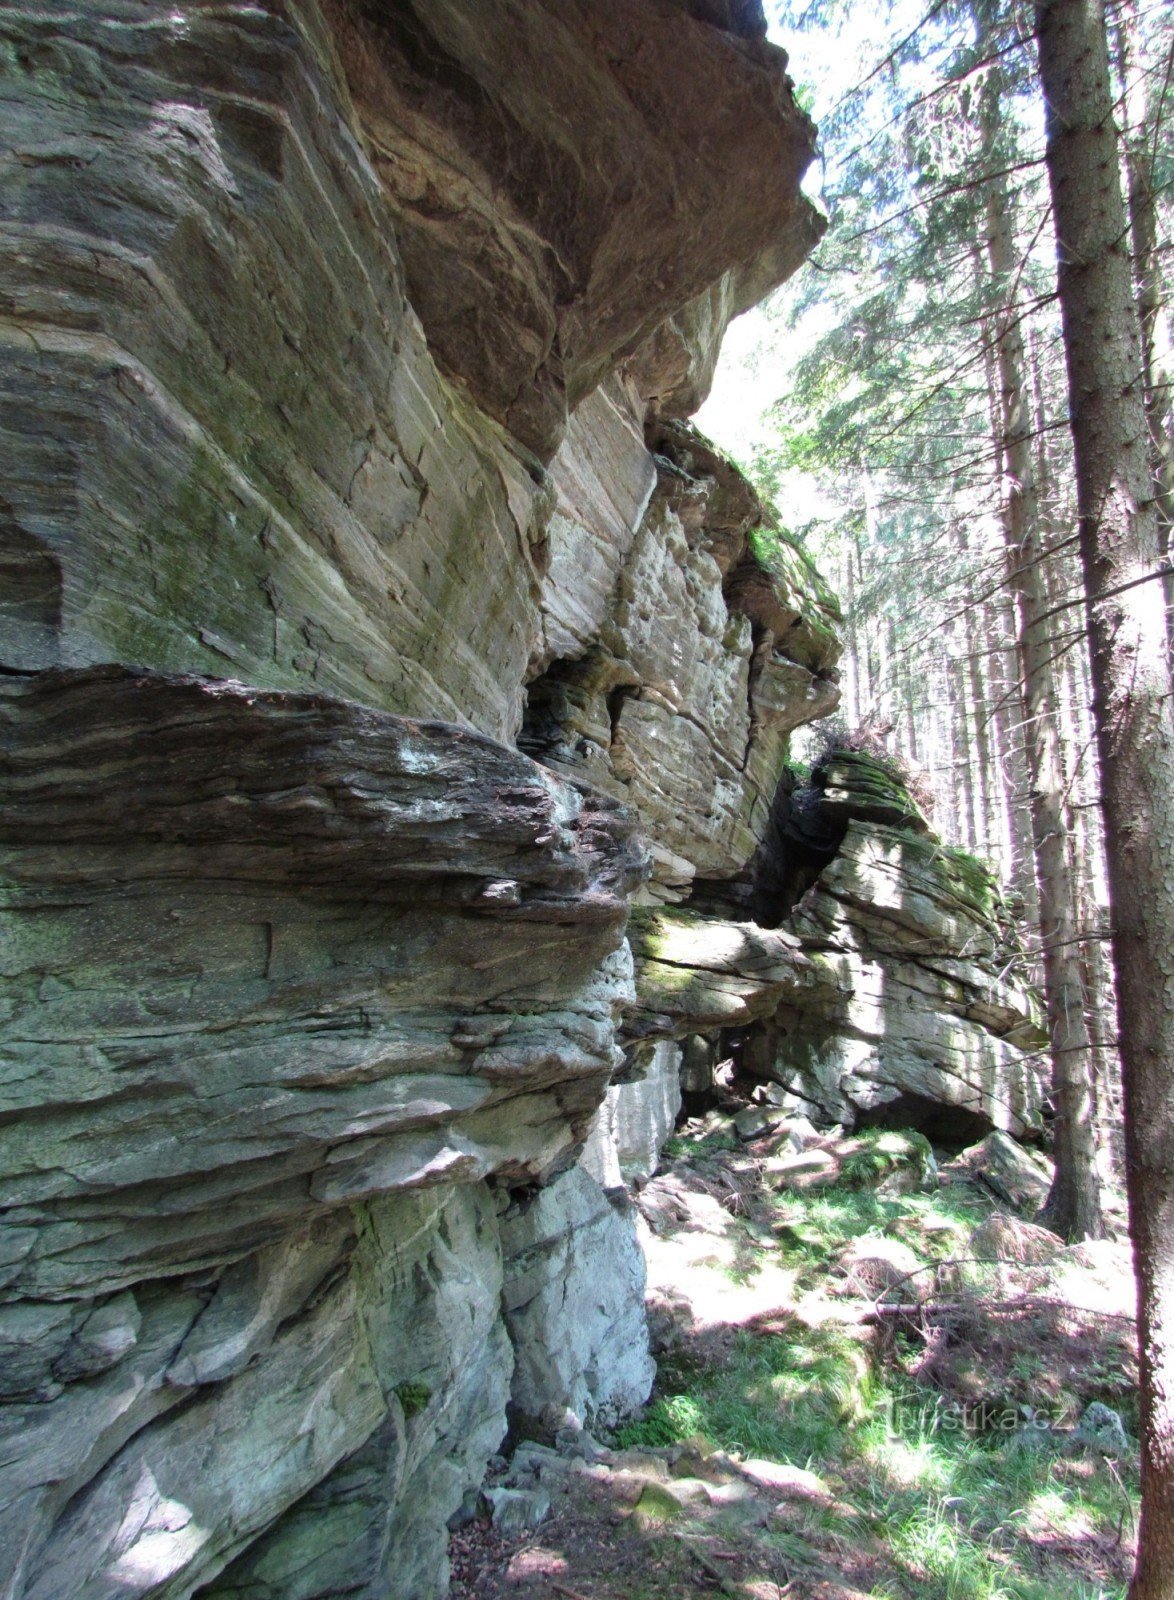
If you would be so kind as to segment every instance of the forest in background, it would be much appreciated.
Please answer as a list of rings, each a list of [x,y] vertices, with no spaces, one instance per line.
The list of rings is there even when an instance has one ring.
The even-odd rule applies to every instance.
[[[847,640],[842,733],[894,752],[933,798],[936,829],[993,865],[1016,895],[1029,935],[1030,975],[1045,992],[1051,1037],[1056,1177],[1045,1215],[1070,1239],[1103,1233],[1102,1183],[1126,1177],[1139,1267],[1143,1377],[1143,1548],[1132,1597],[1174,1594],[1174,1450],[1168,1344],[1174,1280],[1168,1247],[1173,999],[1165,973],[1171,892],[1170,533],[1174,510],[1168,297],[1174,205],[1174,22],[1167,4],[1054,0],[1034,8],[985,0],[871,7],[781,3],[774,24],[821,135],[820,191],[830,225],[808,268],[749,320],[700,423],[742,462],[791,532],[801,535],[843,600]],[[749,391],[768,398],[758,414],[744,400]]]
[[[731,335],[731,353],[700,423],[734,454],[833,583],[845,614],[842,727],[887,745],[919,779],[939,832],[993,866],[1033,931],[1030,978],[1042,985],[1045,947],[1035,855],[1031,798],[1049,788],[1038,832],[1063,844],[1043,865],[1070,901],[1060,938],[1071,941],[1094,1066],[1101,1169],[1121,1175],[1121,1112],[1103,834],[1063,338],[1056,285],[1056,250],[1030,10],[966,4],[879,8],[863,23],[858,6],[783,4],[775,7],[775,33],[790,46],[799,92],[821,127],[820,197],[830,225],[809,266]],[[1108,15],[1114,103],[1143,361],[1144,400],[1162,561],[1168,556],[1174,485],[1167,288],[1174,212],[1174,36],[1169,6],[1125,0]],[[839,61],[823,105],[803,69]]]

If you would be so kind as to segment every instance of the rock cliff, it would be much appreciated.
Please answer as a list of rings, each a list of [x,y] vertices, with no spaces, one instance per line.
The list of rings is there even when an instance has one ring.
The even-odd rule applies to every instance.
[[[0,1161],[0,1593],[8,1600],[377,1597],[418,1600],[444,1593],[446,1524],[507,1430],[538,1431],[566,1407],[605,1419],[640,1403],[651,1380],[639,1254],[623,1181],[649,1173],[678,1105],[678,1070],[798,1008],[817,1034],[893,925],[861,905],[880,878],[878,833],[841,852],[799,934],[757,921],[749,866],[770,830],[789,731],[835,705],[835,603],[738,474],[684,420],[705,393],[726,321],[796,268],[821,228],[798,186],[814,142],[755,0],[223,0],[109,0],[100,6],[0,5],[3,114],[0,412],[7,467],[0,505],[0,1039],[4,1109]],[[923,1002],[1011,1041],[1014,1030],[947,935]],[[866,1100],[807,1059],[795,1090],[831,1116]],[[993,1089],[979,1108],[1014,1126]]]

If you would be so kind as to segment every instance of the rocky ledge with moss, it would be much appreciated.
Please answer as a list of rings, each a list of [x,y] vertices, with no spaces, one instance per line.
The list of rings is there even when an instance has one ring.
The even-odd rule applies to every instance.
[[[826,1122],[916,1125],[950,1142],[966,1141],[994,1128],[1030,1138],[1039,1134],[1046,1081],[1041,1055],[1047,1039],[1038,997],[1022,977],[1026,962],[1018,930],[994,876],[981,862],[937,839],[894,764],[859,751],[832,751],[817,764],[806,787],[781,786],[772,832],[759,862],[760,900],[790,909],[789,926],[829,982],[819,996],[785,1000],[746,1047],[746,1065],[784,1085],[806,1112]],[[785,899],[789,886],[804,890],[793,910]]]

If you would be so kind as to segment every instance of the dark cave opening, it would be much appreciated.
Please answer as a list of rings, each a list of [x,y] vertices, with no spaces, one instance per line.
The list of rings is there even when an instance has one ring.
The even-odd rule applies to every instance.
[[[904,1091],[883,1104],[860,1112],[856,1121],[856,1129],[871,1129],[915,1130],[923,1134],[935,1147],[955,1154],[980,1141],[992,1131],[990,1119],[965,1107],[951,1106],[908,1091]]]
[[[752,901],[754,920],[765,929],[781,926],[840,850],[848,824],[844,816],[829,813],[816,771],[808,784],[800,783],[795,772],[785,770],[773,798],[767,829],[755,861]]]

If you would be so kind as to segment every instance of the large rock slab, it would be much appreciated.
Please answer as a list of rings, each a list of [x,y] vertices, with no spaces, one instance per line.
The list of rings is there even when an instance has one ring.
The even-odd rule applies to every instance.
[[[628,895],[643,869],[631,819],[606,799],[578,793],[515,752],[448,725],[411,723],[323,697],[284,695],[113,669],[6,679],[0,701],[0,847],[5,875],[3,1204],[9,1229],[0,1295],[60,1296],[116,1289],[143,1276],[220,1266],[319,1210],[390,1191],[501,1172],[518,1179],[539,1177],[582,1137],[613,1069],[615,1008],[630,995],[623,927]]]
[[[605,1190],[648,1179],[658,1165],[661,1149],[673,1132],[682,1101],[680,1046],[663,1038],[650,1048],[646,1045],[630,1053],[638,1058],[637,1064],[625,1067],[622,1081],[612,1083],[593,1124],[580,1161]]]
[[[391,1594],[434,1600],[448,1592],[447,1519],[483,1474],[485,1460],[503,1438],[513,1355],[500,1314],[502,1275],[494,1199],[479,1185],[378,1202],[365,1213],[364,1257],[356,1263],[374,1303],[364,1309],[364,1321],[388,1411],[367,1442],[286,1512],[203,1592],[220,1600],[329,1600],[340,1594],[372,1600]]]
[[[769,1048],[755,1055],[755,1068],[779,1079],[817,1120],[848,1123],[885,1120],[923,1127],[945,1139],[964,1141],[992,1128],[1020,1136],[1039,1133],[1046,1085],[1041,1055],[1047,1039],[1038,997],[1009,975],[1015,963],[1014,931],[1005,914],[994,879],[979,863],[926,834],[851,819],[835,856],[801,904],[792,923],[806,953],[820,959],[836,981],[813,1005],[786,1004],[776,1015]]]
[[[321,12],[310,0],[259,5],[116,5],[75,10],[65,29],[57,6],[7,7],[0,15],[7,74],[0,237],[0,422],[7,440],[0,662],[19,667],[125,660],[168,670],[233,675],[266,688],[316,688],[410,715],[441,716],[511,738],[520,723],[524,670],[539,641],[538,595],[550,498],[531,458],[439,373],[407,301],[392,212],[360,141]]]
[[[446,1577],[442,1526],[503,1432],[512,1357],[498,1316],[501,1268],[492,1198],[482,1189],[468,1187],[389,1199],[343,1214],[235,1266],[218,1283],[180,1294],[156,1284],[140,1292],[143,1319],[137,1345],[96,1385],[71,1385],[52,1405],[5,1417],[8,1446],[0,1483],[5,1593],[31,1597],[185,1596],[211,1581],[210,1593],[309,1598],[344,1592],[374,1596],[404,1578],[403,1594],[441,1595]],[[218,1581],[215,1575],[267,1527],[273,1529]]]
[[[795,101],[783,52],[766,43],[760,6],[747,7],[755,27],[731,31],[708,9],[659,0],[536,0],[522,8],[502,0],[417,0],[397,7],[334,5],[339,49],[367,144],[396,216],[411,300],[445,369],[460,376],[484,408],[547,459],[557,447],[568,413],[672,314],[725,281],[723,316],[746,307],[793,271],[822,232],[823,222],[799,192],[799,179],[814,155],[814,129]],[[647,358],[650,388],[665,389],[664,361]],[[691,349],[714,347],[697,329],[685,338]],[[683,403],[693,403],[702,386],[694,377]]]
[[[641,1036],[679,1036],[745,1027],[771,1017],[786,1000],[802,1006],[834,987],[835,980],[825,962],[804,952],[796,935],[782,930],[761,928],[755,923],[726,921],[672,906],[653,911],[643,909],[633,916],[631,939],[637,970],[637,1001],[626,1024],[629,1033]]]

